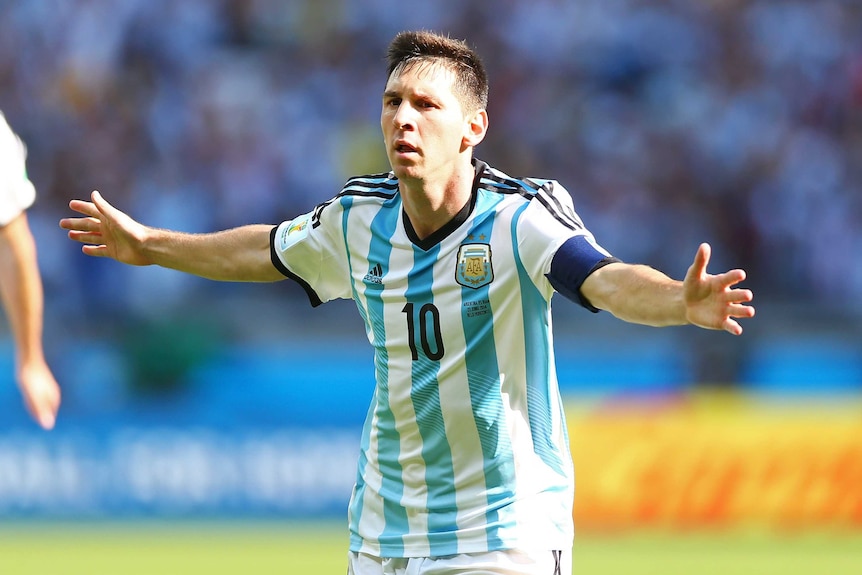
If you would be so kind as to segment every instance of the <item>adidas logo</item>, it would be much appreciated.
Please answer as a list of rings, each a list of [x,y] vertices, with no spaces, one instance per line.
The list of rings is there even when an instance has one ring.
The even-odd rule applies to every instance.
[[[364,280],[365,282],[375,284],[382,284],[382,266],[378,263],[369,269],[368,273],[365,275]]]

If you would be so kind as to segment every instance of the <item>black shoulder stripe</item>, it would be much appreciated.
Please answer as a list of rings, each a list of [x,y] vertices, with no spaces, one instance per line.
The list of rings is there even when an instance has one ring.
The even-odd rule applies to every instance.
[[[530,178],[524,178],[524,181],[534,188],[536,195],[546,199],[542,202],[554,217],[562,221],[567,220],[575,229],[579,229],[583,228],[583,224],[578,220],[576,215],[567,210],[555,195],[551,192],[551,182],[546,180],[540,183]]]
[[[394,184],[397,188],[397,182],[392,171],[384,172],[350,177],[348,180],[347,185],[349,185],[353,182],[363,182],[366,184],[372,184],[377,185],[385,181]]]
[[[536,193],[541,198],[547,198],[543,202],[556,218],[567,221],[576,229],[581,229],[584,227],[582,222],[578,218],[576,214],[564,206],[555,195],[550,192],[550,183],[544,183]],[[553,207],[550,206],[552,202]]]
[[[576,231],[583,228],[583,225],[569,217],[558,209],[559,205],[551,205],[551,202],[546,194],[537,193],[532,199],[539,201],[554,218],[564,226],[574,231]]]
[[[348,180],[341,192],[334,197],[317,205],[314,210],[311,221],[313,229],[320,225],[320,215],[324,208],[343,197],[347,196],[378,197],[385,199],[390,199],[395,196],[398,189],[398,183],[393,174],[390,172],[378,174],[353,177]]]
[[[514,178],[502,177],[488,170],[486,170],[482,175],[480,182],[482,188],[490,191],[502,193],[517,193],[528,199],[531,195],[523,185],[516,185],[512,182],[518,182]],[[493,184],[487,183],[492,181]]]
[[[364,192],[365,191],[386,191],[390,193],[393,193],[398,190],[398,184],[396,180],[390,181],[368,182],[351,178],[342,189],[342,193],[346,191]]]
[[[556,197],[551,193],[548,182],[541,183],[529,178],[519,179],[500,175],[486,169],[481,179],[492,183],[483,182],[482,188],[496,193],[516,193],[530,201],[538,200],[556,220],[566,227],[574,231],[583,229],[583,225],[574,214],[567,213],[564,207]]]

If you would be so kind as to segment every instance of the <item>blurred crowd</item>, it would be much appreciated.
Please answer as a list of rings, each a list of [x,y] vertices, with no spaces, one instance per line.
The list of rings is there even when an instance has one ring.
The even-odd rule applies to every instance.
[[[93,188],[144,223],[196,232],[255,222],[277,223],[335,195],[348,175],[388,170],[379,129],[380,94],[385,80],[385,48],[399,29],[427,28],[465,39],[484,56],[491,82],[489,135],[476,155],[512,175],[559,179],[574,196],[576,208],[600,242],[624,260],[645,262],[681,278],[701,240],[714,244],[712,269],[745,267],[758,298],[862,310],[862,3],[849,0],[664,0],[439,0],[417,3],[394,0],[36,0],[0,2],[0,108],[29,145],[28,168],[40,196],[33,211],[48,296],[60,315],[89,305],[114,314],[183,309],[227,288],[158,270],[129,268],[83,257],[56,225],[71,198],[86,197]],[[305,300],[298,289],[287,296]]]

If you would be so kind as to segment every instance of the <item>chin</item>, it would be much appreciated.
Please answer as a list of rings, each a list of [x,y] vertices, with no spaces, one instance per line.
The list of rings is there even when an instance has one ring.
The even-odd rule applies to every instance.
[[[400,180],[416,180],[421,179],[418,169],[414,166],[396,165],[391,166],[396,177]]]

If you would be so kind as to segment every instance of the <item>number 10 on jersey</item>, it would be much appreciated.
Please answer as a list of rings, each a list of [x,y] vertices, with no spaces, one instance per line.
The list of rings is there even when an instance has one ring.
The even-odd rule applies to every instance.
[[[401,311],[406,314],[408,339],[412,357],[414,361],[419,359],[419,348],[427,358],[434,361],[440,360],[445,352],[441,334],[439,310],[431,303],[426,303],[417,309],[415,304],[407,302]]]

